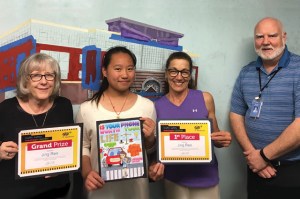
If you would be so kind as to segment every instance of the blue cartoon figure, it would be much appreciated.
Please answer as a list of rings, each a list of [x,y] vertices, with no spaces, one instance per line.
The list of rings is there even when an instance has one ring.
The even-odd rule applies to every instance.
[[[122,176],[123,178],[128,177],[128,174],[129,176],[127,165],[128,167],[129,160],[127,156],[126,152],[122,151],[120,153],[121,164],[123,168],[122,169]]]

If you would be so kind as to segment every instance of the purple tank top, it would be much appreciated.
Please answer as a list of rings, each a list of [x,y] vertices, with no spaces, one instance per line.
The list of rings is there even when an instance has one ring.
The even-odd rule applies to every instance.
[[[165,178],[178,184],[189,187],[211,187],[216,185],[219,183],[218,168],[218,164],[215,155],[213,155],[213,160],[211,164],[207,164],[173,165],[166,165],[165,170]],[[186,98],[183,103],[179,107],[171,103],[166,96],[164,96],[155,102],[155,104],[157,115],[157,120],[164,119],[202,119],[208,117],[208,112],[204,102],[203,93],[198,90],[194,90],[190,89],[188,94]]]

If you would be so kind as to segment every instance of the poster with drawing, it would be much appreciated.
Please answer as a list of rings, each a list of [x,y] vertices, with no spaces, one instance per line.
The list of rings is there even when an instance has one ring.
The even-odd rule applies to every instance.
[[[106,181],[122,180],[127,179],[138,178],[143,177],[147,177],[146,172],[144,147],[143,143],[142,122],[137,118],[129,118],[127,119],[107,120],[101,121],[97,121],[97,138],[99,150],[99,169],[101,177]]]

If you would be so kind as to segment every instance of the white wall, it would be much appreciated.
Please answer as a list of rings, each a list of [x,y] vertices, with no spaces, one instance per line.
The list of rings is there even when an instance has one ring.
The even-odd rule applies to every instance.
[[[217,117],[221,129],[230,130],[228,116],[231,92],[236,77],[242,66],[257,58],[253,49],[252,37],[254,24],[262,17],[271,16],[281,19],[285,26],[288,36],[288,46],[291,51],[300,54],[300,29],[298,25],[300,18],[300,0],[294,0],[285,1],[279,0],[254,0],[250,1],[240,0],[121,0],[117,1],[99,0],[21,0],[0,0],[0,35],[26,20],[31,18],[85,28],[93,28],[108,29],[105,20],[119,17],[123,17],[171,30],[185,34],[179,43],[187,50],[199,55],[195,64],[199,66],[198,88],[212,93],[215,99]],[[246,168],[242,153],[235,141],[228,149],[217,149],[216,153],[219,159],[221,183],[221,199],[246,199]],[[152,185],[152,199],[163,199],[161,184]]]

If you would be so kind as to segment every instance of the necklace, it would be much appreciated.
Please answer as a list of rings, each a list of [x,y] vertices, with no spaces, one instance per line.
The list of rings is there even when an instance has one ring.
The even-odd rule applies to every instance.
[[[118,113],[115,108],[115,107],[112,102],[109,96],[110,95],[107,95],[111,105],[113,109],[117,116],[115,117],[118,119],[120,119],[120,114],[122,111],[126,103],[128,96],[129,95],[127,95],[123,104],[120,111]]]
[[[48,110],[46,113],[41,127],[43,127],[45,123],[48,113]],[[37,128],[38,127],[39,127],[35,118],[33,114],[31,114],[33,120]],[[30,107],[29,102],[27,105],[28,107],[31,111],[32,112],[34,112],[32,108]]]
[[[41,127],[43,127],[45,123],[48,113],[48,111],[47,111],[45,116]],[[39,127],[37,123],[33,114],[31,114],[33,120],[37,128],[38,127]]]

